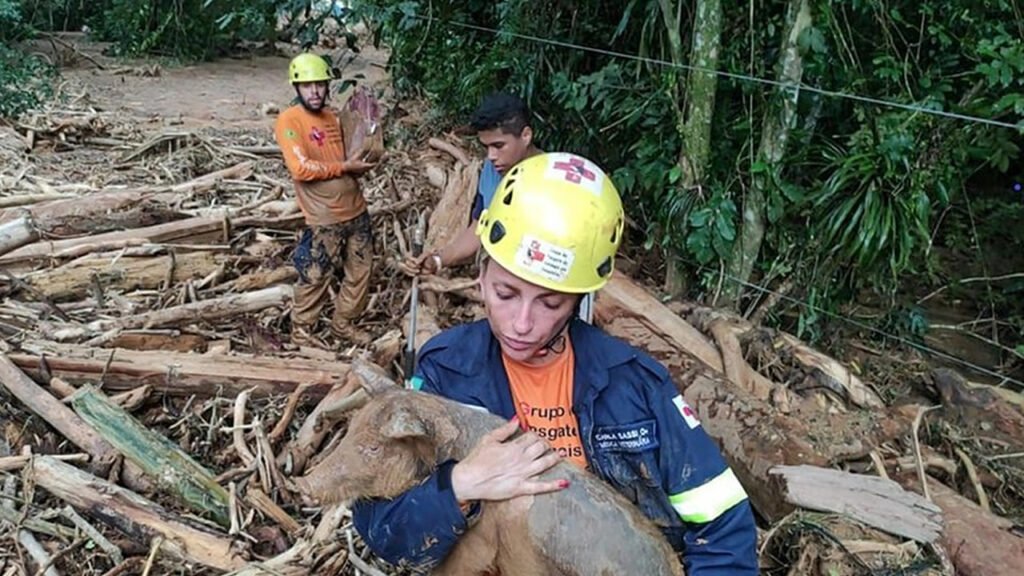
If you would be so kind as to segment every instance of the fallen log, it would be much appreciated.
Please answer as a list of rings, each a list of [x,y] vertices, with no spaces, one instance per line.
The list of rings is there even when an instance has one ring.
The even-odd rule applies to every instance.
[[[881,477],[857,474],[805,465],[795,466],[776,466],[768,473],[782,477],[787,502],[806,509],[843,514],[872,527],[926,544],[938,540],[942,528],[942,512],[940,508],[914,492],[905,491],[897,482]]]
[[[109,258],[94,257],[75,261],[54,269],[31,273],[23,278],[24,282],[45,297],[58,302],[85,297],[93,285],[97,284],[105,291],[111,289],[122,291],[141,289],[155,289],[165,285],[170,277],[171,284],[191,279],[200,279],[210,274],[226,261],[226,257],[208,252],[187,252],[179,254],[172,253],[165,256]]]
[[[0,384],[27,407],[66,438],[91,456],[90,468],[100,474],[105,475],[118,457],[116,450],[69,408],[40,387],[22,372],[15,363],[7,356],[0,354]]]
[[[174,199],[164,196],[164,202],[157,198],[153,190],[137,189],[101,192],[88,195],[87,201],[80,197],[58,200],[37,204],[28,209],[40,231],[62,237],[144,227],[187,218],[188,215],[173,209],[166,202]]]
[[[304,400],[315,401],[323,397],[334,384],[345,381],[350,366],[346,363],[322,360],[244,355],[207,354],[202,355],[164,351],[139,351],[120,349],[102,349],[40,341],[27,341],[22,344],[22,352],[9,354],[10,360],[28,374],[38,378],[40,374],[40,355],[45,355],[45,367],[51,374],[76,385],[101,382],[105,390],[124,391],[147,385],[154,391],[176,395],[224,396],[233,397],[251,387],[254,395],[288,394],[303,382],[311,383]]]
[[[84,386],[68,399],[77,413],[107,441],[155,481],[162,492],[171,492],[190,508],[198,513],[208,515],[224,527],[229,525],[229,496],[227,491],[214,480],[214,475],[167,438],[149,429],[91,386]]]
[[[269,226],[285,228],[297,227],[303,220],[302,214],[278,218],[257,216],[244,217],[234,220],[227,220],[222,216],[200,216],[147,227],[54,241],[42,241],[24,246],[0,257],[0,266],[24,265],[35,261],[49,259],[55,255],[78,246],[92,244],[101,245],[112,242],[141,239],[151,243],[198,242],[217,235],[223,236],[226,226],[237,228],[252,226]]]
[[[999,451],[1005,453],[1013,453],[1024,452],[1024,411],[1004,396],[990,388],[982,386],[971,386],[963,377],[953,370],[939,368],[932,371],[932,379],[942,399],[944,419],[955,423],[966,432],[981,437],[992,438],[1005,447]]]
[[[114,321],[99,323],[90,327],[98,330],[148,328],[153,328],[228,317],[259,311],[266,308],[282,306],[292,299],[292,286],[275,286],[256,291],[225,296],[124,317]]]
[[[0,224],[0,255],[3,255],[24,245],[37,240],[38,236],[37,230],[29,216],[23,216]]]
[[[598,294],[595,305],[598,318],[614,318],[620,313],[637,318],[651,334],[675,343],[689,354],[716,372],[724,373],[721,353],[709,339],[697,329],[664,306],[658,299],[630,279],[617,273]],[[634,341],[633,344],[641,348],[646,348],[643,343]]]
[[[157,538],[163,538],[160,550],[183,560],[226,571],[237,569],[245,565],[245,559],[230,539],[180,519],[162,507],[132,492],[47,456],[40,456],[33,461],[32,476],[35,483],[57,497],[68,502],[77,509],[123,532],[135,541],[146,544]]]
[[[768,474],[774,466],[806,464],[823,467],[846,460],[863,457],[880,443],[906,434],[913,418],[909,409],[896,408],[886,412],[847,414],[830,414],[814,405],[797,404],[791,414],[784,414],[767,402],[755,398],[751,393],[694,358],[687,347],[669,336],[652,330],[650,326],[671,325],[672,321],[657,321],[659,316],[675,317],[668,309],[656,302],[640,308],[644,316],[627,307],[602,305],[598,297],[597,318],[608,332],[646,351],[668,368],[677,387],[697,413],[709,435],[719,444],[726,459],[748,492],[755,507],[772,522],[793,511],[794,506],[783,499],[779,478]],[[694,341],[692,335],[682,341]]]
[[[978,505],[936,480],[928,477],[929,489],[933,502],[943,511],[944,525],[939,541],[947,551],[958,576],[1019,576],[1024,565],[1024,536],[1012,521],[984,510]],[[915,473],[897,475],[896,480],[907,489],[920,493],[923,489]]]

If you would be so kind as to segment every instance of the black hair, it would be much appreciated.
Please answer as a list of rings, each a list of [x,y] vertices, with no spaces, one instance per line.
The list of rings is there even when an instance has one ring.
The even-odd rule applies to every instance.
[[[478,132],[486,130],[500,129],[504,133],[518,136],[522,134],[523,129],[530,125],[531,113],[526,103],[518,96],[505,92],[496,92],[486,95],[470,118],[471,127]]]

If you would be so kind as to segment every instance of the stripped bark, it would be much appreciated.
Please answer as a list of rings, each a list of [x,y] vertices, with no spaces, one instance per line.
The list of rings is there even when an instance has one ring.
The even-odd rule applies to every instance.
[[[200,355],[165,351],[139,351],[119,349],[100,349],[48,342],[30,341],[22,344],[23,352],[9,354],[11,361],[32,377],[40,376],[40,354],[46,354],[45,362],[48,372],[75,385],[102,381],[104,389],[114,391],[130,390],[148,384],[153,391],[177,395],[213,396],[218,394],[232,398],[246,389],[252,388],[254,396],[289,393],[302,383],[310,383],[309,391],[303,401],[318,401],[336,383],[345,381],[349,370],[347,363],[333,361],[263,356],[211,354]]]
[[[156,481],[162,492],[169,492],[177,496],[179,500],[198,513],[209,515],[223,526],[228,525],[228,492],[214,481],[214,475],[171,441],[143,425],[92,386],[84,386],[69,399],[77,414],[96,430],[112,445]]]
[[[118,456],[114,448],[65,405],[41,388],[20,370],[16,364],[7,356],[0,354],[0,384],[27,407],[74,444],[92,456],[90,468],[100,474],[106,474]]]
[[[123,532],[138,543],[147,544],[158,537],[164,539],[160,550],[183,560],[200,564],[221,570],[235,570],[245,565],[245,558],[230,539],[179,518],[160,506],[130,491],[47,456],[40,456],[33,461],[32,472],[36,484],[85,513]]]
[[[62,301],[85,298],[94,283],[98,283],[104,290],[113,289],[124,291],[140,289],[157,289],[166,284],[170,270],[172,283],[193,279],[198,280],[215,271],[225,261],[225,257],[206,252],[187,252],[154,257],[90,258],[76,261],[60,267],[27,275],[24,279],[25,283],[42,295],[56,301]]]

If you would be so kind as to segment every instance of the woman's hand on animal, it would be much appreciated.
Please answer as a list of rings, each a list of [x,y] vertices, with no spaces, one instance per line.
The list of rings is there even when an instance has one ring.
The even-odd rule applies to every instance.
[[[520,426],[518,419],[514,420],[484,436],[467,457],[457,464],[452,470],[452,487],[457,499],[461,501],[486,500],[506,500],[517,496],[537,494],[556,491],[568,487],[568,480],[562,479],[546,481],[537,480],[537,476],[556,465],[561,458],[557,453],[551,450],[547,443],[533,432],[527,432],[514,439],[510,440]]]

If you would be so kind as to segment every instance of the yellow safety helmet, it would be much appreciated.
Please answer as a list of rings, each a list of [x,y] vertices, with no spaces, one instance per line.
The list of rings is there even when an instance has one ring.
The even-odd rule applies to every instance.
[[[546,153],[531,157],[514,166],[502,179],[490,204],[480,217],[476,232],[487,254],[517,277],[554,291],[569,293],[586,293],[598,290],[606,284],[614,269],[614,260],[624,227],[624,213],[620,197],[610,178],[594,163],[580,156],[567,153]]]
[[[289,68],[289,82],[293,84],[307,82],[328,81],[332,79],[332,75],[331,70],[327,62],[321,57],[317,55],[309,53],[303,53],[293,58],[290,63]]]

